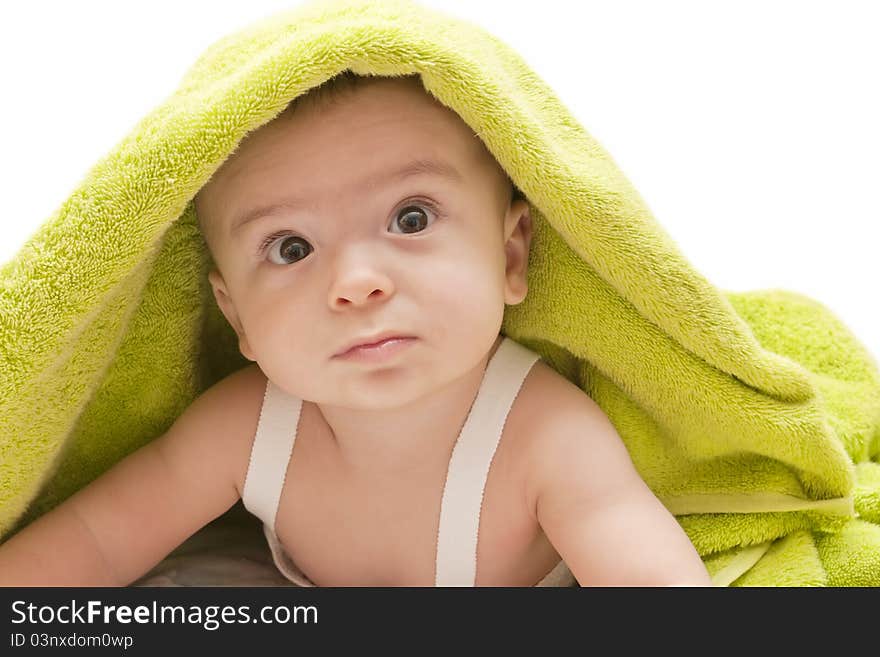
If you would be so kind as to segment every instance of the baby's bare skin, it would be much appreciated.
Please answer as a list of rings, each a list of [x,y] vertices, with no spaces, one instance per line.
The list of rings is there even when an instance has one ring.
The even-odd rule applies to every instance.
[[[316,404],[304,402],[296,441],[278,511],[276,533],[290,556],[313,582],[321,586],[433,586],[441,499],[452,449],[438,459],[392,477],[382,473],[354,475],[335,448],[333,437]],[[479,525],[476,586],[532,586],[544,577],[561,559],[544,534],[537,519],[534,491],[529,488],[530,464],[539,435],[540,417],[554,406],[564,404],[570,384],[540,361],[529,372],[513,405],[489,471]],[[254,368],[255,393],[252,402],[260,403],[266,379]],[[240,494],[248,463],[239,463],[236,484]]]
[[[710,585],[708,574],[682,530],[636,474],[624,448],[599,407],[580,390],[539,360],[528,374],[512,407],[487,478],[477,549],[476,586],[532,586],[564,558],[581,585]],[[0,586],[125,586],[142,577],[186,538],[233,506],[241,496],[266,384],[265,374],[254,364],[235,372],[203,393],[165,434],[122,460],[106,473],[0,546]],[[433,586],[440,503],[451,446],[448,454],[392,479],[382,474],[353,476],[351,464],[341,461],[318,405],[304,401],[299,429],[276,519],[276,531],[286,551],[310,579],[319,586]],[[583,508],[593,498],[596,509]]]

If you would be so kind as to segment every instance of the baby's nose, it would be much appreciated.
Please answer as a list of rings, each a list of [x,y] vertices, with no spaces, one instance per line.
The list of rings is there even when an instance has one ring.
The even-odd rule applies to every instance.
[[[388,298],[393,294],[394,288],[392,281],[387,275],[374,266],[363,264],[340,272],[329,291],[329,303],[332,308],[343,308],[351,306],[359,306],[370,303],[374,303]]]

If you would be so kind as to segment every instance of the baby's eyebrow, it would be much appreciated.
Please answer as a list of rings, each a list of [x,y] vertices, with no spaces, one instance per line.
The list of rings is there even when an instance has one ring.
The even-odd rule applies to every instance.
[[[429,175],[446,178],[461,184],[464,180],[464,176],[451,164],[442,160],[432,159],[417,159],[409,162],[391,171],[374,174],[368,177],[361,183],[363,188],[370,188],[382,183],[396,182],[408,178],[421,175]],[[298,197],[286,197],[276,201],[247,210],[234,219],[230,228],[230,234],[234,233],[239,230],[245,225],[260,218],[282,211],[291,211],[299,209],[308,205],[306,201]]]

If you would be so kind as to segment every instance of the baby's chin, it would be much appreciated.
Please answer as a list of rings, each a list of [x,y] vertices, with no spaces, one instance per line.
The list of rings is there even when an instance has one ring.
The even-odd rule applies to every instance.
[[[313,391],[314,399],[308,400],[321,406],[331,406],[363,411],[389,411],[411,406],[445,385],[447,381],[432,381],[426,377],[426,372],[417,377],[401,368],[390,368],[361,372],[357,376],[347,377],[345,381],[331,390]]]
[[[420,402],[429,403],[432,397],[462,385],[470,387],[482,376],[487,349],[477,349],[471,355],[462,350],[438,357],[435,350],[421,348],[417,342],[410,347],[383,363],[370,363],[333,359],[320,363],[310,363],[304,370],[295,366],[294,362],[303,363],[305,359],[290,361],[286,369],[280,359],[273,359],[273,371],[263,370],[272,381],[289,394],[322,407],[335,407],[361,411],[390,411],[412,407]]]

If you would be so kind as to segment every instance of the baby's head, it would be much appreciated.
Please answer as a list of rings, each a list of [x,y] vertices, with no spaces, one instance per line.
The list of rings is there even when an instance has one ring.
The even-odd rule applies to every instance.
[[[474,131],[454,112],[425,92],[418,75],[401,78],[359,77],[347,73],[295,100],[282,114],[247,136],[196,197],[196,214],[217,268],[208,275],[217,303],[237,335],[243,356],[258,363],[268,378],[289,393],[309,401],[358,408],[387,408],[404,405],[467,374],[483,359],[499,335],[505,304],[517,304],[526,296],[526,269],[532,229],[528,205]],[[336,356],[350,344],[387,333],[417,338],[382,362],[365,363]]]

